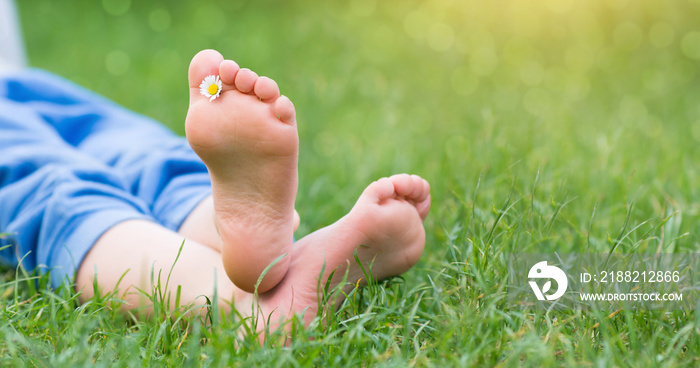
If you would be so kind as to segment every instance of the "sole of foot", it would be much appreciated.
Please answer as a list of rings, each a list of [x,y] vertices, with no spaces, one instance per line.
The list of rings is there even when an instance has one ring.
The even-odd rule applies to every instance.
[[[285,276],[291,260],[290,249],[292,244],[294,225],[294,205],[297,189],[298,138],[294,106],[288,98],[281,95],[277,85],[271,78],[261,77],[249,69],[241,69],[234,61],[226,60],[215,50],[203,50],[194,57],[189,67],[190,104],[185,124],[186,136],[191,146],[207,167],[211,178],[216,226],[222,241],[221,252],[226,273],[236,286],[248,292],[253,292],[263,271],[274,261],[286,254],[271,267],[257,286],[257,292],[262,293],[276,286]],[[205,89],[211,94],[203,96],[199,85],[209,75],[219,76],[222,85]],[[218,98],[210,98],[218,92]]]

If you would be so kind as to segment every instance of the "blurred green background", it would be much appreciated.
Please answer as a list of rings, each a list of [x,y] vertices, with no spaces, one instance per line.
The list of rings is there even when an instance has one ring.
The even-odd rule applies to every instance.
[[[260,365],[308,359],[306,364],[335,366],[342,362],[393,365],[518,366],[697,366],[700,325],[693,311],[583,311],[540,313],[511,309],[505,301],[508,252],[697,252],[700,203],[700,0],[545,0],[323,1],[135,1],[113,0],[76,1],[18,0],[31,65],[55,72],[140,113],[153,117],[182,134],[188,99],[186,72],[190,58],[200,49],[213,48],[244,66],[275,79],[297,107],[300,137],[300,183],[297,206],[303,220],[297,238],[343,216],[366,185],[379,177],[406,171],[422,175],[432,183],[433,208],[426,222],[427,244],[421,263],[405,275],[406,283],[366,290],[379,296],[367,306],[354,300],[338,311],[338,323],[330,324],[315,340],[297,339],[293,349],[244,348],[233,352]],[[164,354],[144,354],[145,360],[179,361],[199,356],[207,364],[221,355],[225,366],[236,327],[221,325],[201,347],[197,333],[188,339],[186,354],[179,350],[188,333],[173,331],[172,343],[143,342],[160,335],[167,321],[134,325],[140,332],[133,339],[119,321],[99,318],[39,319],[44,309],[26,304],[27,314],[15,314],[17,300],[6,315],[30,326],[9,328],[31,336],[51,354],[64,345],[106,354],[105,363],[149,345]],[[50,334],[54,325],[65,326],[67,333]]]
[[[513,189],[545,215],[572,198],[552,233],[554,245],[578,248],[585,234],[604,252],[608,233],[617,231],[633,198],[637,201],[632,218],[640,221],[682,210],[682,226],[687,232],[697,225],[699,117],[700,1],[673,0],[665,1],[600,0],[478,1],[474,0],[396,1],[357,0],[338,2],[281,1],[147,1],[110,0],[61,2],[42,0],[21,0],[19,5],[31,65],[55,72],[136,111],[152,117],[182,133],[188,103],[186,73],[190,58],[201,49],[214,48],[243,66],[274,79],[297,106],[301,142],[299,209],[303,219],[302,234],[327,224],[344,214],[367,183],[389,173],[408,172],[424,175],[432,184],[435,203],[429,226],[429,242],[437,243],[468,207],[487,224],[494,222],[496,210]],[[693,248],[698,241],[692,233],[686,246]],[[595,224],[588,225],[596,207]]]

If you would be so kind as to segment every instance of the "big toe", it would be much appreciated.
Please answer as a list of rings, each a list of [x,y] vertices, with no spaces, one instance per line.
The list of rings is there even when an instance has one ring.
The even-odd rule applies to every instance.
[[[394,185],[392,179],[384,177],[376,181],[371,183],[364,191],[360,199],[368,200],[374,202],[378,202],[391,197],[395,195],[395,190]]]
[[[426,180],[417,175],[399,174],[400,175],[395,175],[390,178],[393,184],[394,188],[396,194],[408,200],[413,204],[414,204],[422,219],[425,219],[430,209],[430,185]]]
[[[412,202],[415,206],[422,220],[425,220],[429,212],[431,203],[430,188],[428,181],[416,175],[410,175],[408,179],[402,179],[410,184],[398,189],[399,183],[394,182],[397,193]]]
[[[199,88],[204,78],[210,75],[219,75],[219,68],[224,58],[217,50],[206,49],[201,51],[194,56],[190,64],[188,72],[188,77],[190,92],[190,103],[206,97],[200,94]]]
[[[422,220],[426,218],[430,209],[431,202],[430,191],[430,185],[426,180],[416,175],[398,174],[387,178],[383,178],[369,185],[363,193],[363,197],[372,201],[379,202],[385,199],[396,197],[402,198],[414,205]]]

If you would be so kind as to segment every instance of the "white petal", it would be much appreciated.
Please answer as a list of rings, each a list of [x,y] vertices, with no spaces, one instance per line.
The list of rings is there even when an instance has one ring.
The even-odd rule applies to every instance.
[[[200,93],[204,96],[210,98],[210,101],[212,101],[220,95],[222,88],[222,83],[218,75],[210,75],[205,77],[200,86]],[[209,93],[209,88],[212,84],[217,86],[217,92],[214,94]]]

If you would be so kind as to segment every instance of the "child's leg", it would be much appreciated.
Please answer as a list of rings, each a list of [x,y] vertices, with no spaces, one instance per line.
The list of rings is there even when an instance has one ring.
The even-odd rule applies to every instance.
[[[6,80],[8,98],[33,110],[61,136],[66,143],[115,168],[123,178],[129,190],[148,205],[150,213],[163,225],[172,230],[182,229],[181,233],[215,249],[221,249],[220,231],[227,235],[224,259],[232,276],[248,275],[246,289],[251,290],[261,271],[291,245],[294,222],[293,202],[296,191],[296,164],[297,140],[295,127],[272,117],[278,124],[265,134],[287,126],[291,142],[289,159],[275,165],[266,165],[278,152],[277,140],[271,140],[273,150],[259,155],[252,150],[219,160],[225,164],[212,172],[225,173],[241,180],[221,179],[228,184],[214,185],[215,190],[235,188],[234,192],[219,195],[218,206],[228,206],[225,214],[233,213],[223,226],[215,227],[215,213],[208,170],[184,140],[153,121],[128,111],[62,79],[37,71],[26,71]],[[216,104],[225,101],[236,104],[230,117],[243,119],[245,125],[254,127],[245,134],[260,134],[255,124],[267,118],[260,111],[269,115],[274,101],[286,122],[294,122],[294,109],[287,98],[279,98],[279,92],[273,81],[255,76],[252,72],[239,74],[249,76],[250,93],[244,94],[233,90],[233,80],[225,80],[226,90]],[[269,289],[281,279],[289,261],[287,256],[266,278],[260,290]],[[211,58],[200,58],[202,62],[193,62],[193,71],[200,74],[208,68],[218,69],[219,60],[213,64]],[[188,120],[191,134],[207,130],[206,121],[196,117]],[[211,105],[202,105],[198,94],[193,96],[193,116],[197,112],[207,114]],[[269,188],[280,188],[279,193],[263,193],[265,185]],[[284,211],[274,208],[274,203],[281,203]],[[200,77],[192,75],[192,84]],[[244,135],[237,136],[243,140],[251,138]],[[241,250],[236,244],[247,244]],[[252,250],[247,255],[238,251]],[[251,214],[251,210],[267,215]],[[259,177],[254,183],[249,179]],[[249,211],[244,216],[241,209]],[[264,225],[272,220],[277,223]],[[260,95],[268,101],[260,101]]]
[[[211,248],[189,240],[183,240],[182,236],[153,222],[140,220],[121,222],[105,232],[94,245],[82,263],[76,275],[76,289],[82,290],[81,301],[89,300],[94,294],[93,282],[96,276],[102,293],[118,289],[118,295],[128,302],[124,309],[150,306],[151,302],[142,291],[146,292],[148,296],[159,294],[154,291],[157,286],[167,298],[167,306],[171,310],[175,308],[175,300],[178,288],[180,288],[180,305],[192,304],[201,306],[206,303],[206,298],[213,300],[215,293],[221,306],[227,308],[232,299],[243,299],[244,293],[236,289],[227,277],[219,253]],[[195,312],[201,311],[196,307]]]
[[[198,156],[193,152],[185,138],[177,136],[164,126],[148,118],[126,110],[70,82],[45,72],[33,70],[26,70],[6,78],[7,97],[30,108],[60,135],[67,144],[112,167],[123,177],[129,191],[146,203],[155,219],[167,228],[180,232],[184,236],[220,251],[222,242],[213,223],[214,215],[210,178],[206,167]]]
[[[218,100],[210,102],[198,94],[199,75],[192,75],[191,84],[197,84],[188,126],[190,135],[211,129],[204,124],[212,119],[196,115],[209,114],[208,108],[224,102],[235,106],[226,106],[228,118],[242,120],[243,126],[254,127],[231,139],[250,140],[249,134],[266,134],[286,128],[290,140],[289,157],[281,160],[279,138],[269,139],[272,150],[257,153],[258,145],[238,150],[237,154],[218,161],[212,158],[225,156],[209,155],[212,175],[216,180],[214,190],[224,191],[216,202],[212,202],[210,178],[207,168],[192,151],[187,142],[151,120],[125,110],[71,83],[46,73],[27,71],[7,80],[8,98],[31,107],[69,144],[116,169],[124,179],[131,193],[144,201],[155,218],[171,231],[181,229],[183,234],[215,249],[223,248],[225,263],[232,279],[245,278],[244,287],[251,291],[261,272],[269,263],[287,250],[291,243],[294,221],[293,203],[296,192],[296,157],[297,147],[296,128],[271,115],[274,101],[286,122],[293,122],[294,110],[288,99],[281,97],[274,81],[258,77],[250,71],[239,73],[252,90],[247,93],[236,91],[232,80],[224,80],[225,91]],[[200,54],[199,62],[193,61],[193,73],[217,73],[220,60],[210,58],[212,51]],[[269,272],[260,290],[270,289],[283,276],[289,261],[288,256]],[[228,209],[219,211],[228,218],[215,228],[215,204]],[[258,123],[270,117],[274,120],[270,131],[260,131]],[[193,140],[206,144],[207,137],[200,135]],[[238,70],[232,70],[228,79],[233,78]],[[223,233],[226,241],[222,242],[219,233]],[[222,180],[222,172],[230,176]],[[236,244],[246,244],[243,249]],[[262,95],[267,101],[259,101]],[[225,137],[227,132],[218,132]]]
[[[219,193],[217,202],[208,197],[211,192],[210,176],[207,169],[185,141],[157,123],[119,107],[62,79],[38,71],[28,71],[8,81],[8,98],[31,106],[69,144],[116,169],[124,178],[131,192],[147,203],[152,214],[162,224],[173,231],[182,228],[182,234],[215,249],[222,249],[229,274],[251,292],[261,272],[270,262],[286,251],[291,244],[294,222],[293,202],[296,191],[296,166],[297,140],[295,127],[281,121],[271,113],[277,105],[286,122],[294,122],[294,109],[288,99],[281,97],[274,81],[258,77],[250,71],[240,73],[241,81],[249,84],[249,94],[233,90],[237,69],[231,70],[227,79],[224,73],[224,91],[220,98],[212,102],[198,94],[199,83],[206,73],[219,74],[220,54],[211,51],[202,53],[193,62],[191,84],[196,84],[187,128],[197,146],[207,145],[205,131],[227,137],[231,132],[216,132],[207,123],[216,122],[208,114],[221,117],[221,112],[208,110],[226,103],[227,118],[242,121],[241,127],[253,127],[229,138],[242,142],[253,142],[254,134],[265,134],[270,143],[264,153],[256,143],[248,148],[231,145],[238,152],[226,152],[230,155],[209,154],[210,172],[215,179],[214,192]],[[269,273],[261,286],[262,291],[268,289],[278,282],[284,274],[289,261],[287,256]],[[227,209],[217,212],[227,218],[216,226],[215,206]],[[272,118],[268,131],[259,130],[260,122]],[[284,146],[290,152],[288,157],[279,156]],[[275,138],[269,134],[277,131],[287,132]],[[284,137],[291,139],[287,145],[279,144]],[[219,233],[227,240],[222,242]]]
[[[191,149],[185,138],[177,136],[164,126],[150,119],[127,110],[70,82],[46,72],[34,70],[26,70],[4,79],[7,98],[32,110],[70,146],[115,169],[123,179],[128,191],[145,202],[155,218],[168,229],[177,230],[191,211],[211,193],[211,186],[206,167]],[[210,234],[203,230],[200,234]]]
[[[24,104],[1,98],[6,86],[0,83],[0,167],[0,232],[12,234],[0,240],[0,246],[11,245],[0,253],[1,258],[16,264],[19,259],[27,270],[32,270],[38,266],[50,268],[53,286],[57,285],[74,276],[75,270],[94,242],[109,228],[128,219],[151,219],[146,204],[128,193],[120,176],[116,175],[107,167],[70,147],[30,108]]]
[[[0,98],[0,233],[12,233],[7,237],[0,239],[0,247],[11,245],[0,253],[0,259],[15,264],[20,260],[26,269],[31,270],[38,267],[51,269],[51,282],[55,287],[75,276],[83,301],[92,296],[96,274],[99,288],[104,292],[110,292],[118,286],[129,303],[128,308],[149,304],[142,300],[137,288],[149,293],[153,291],[151,272],[158,281],[159,272],[163,289],[171,267],[175,264],[170,282],[171,290],[182,287],[181,304],[204,303],[203,295],[212,298],[215,286],[222,302],[232,300],[234,287],[224,272],[219,253],[198,243],[190,241],[185,242],[179,260],[174,263],[184,238],[161,226],[151,216],[146,203],[131,195],[123,178],[114,174],[111,168],[68,145],[30,104]],[[0,84],[0,93],[17,88]]]
[[[226,277],[219,253],[194,242],[187,240],[176,264],[181,236],[156,224],[142,221],[126,221],[112,228],[100,238],[84,261],[77,275],[77,285],[84,290],[83,300],[92,296],[92,284],[96,274],[101,289],[108,291],[118,287],[125,293],[130,308],[144,304],[135,288],[150,290],[151,272],[162,273],[161,279],[165,278],[174,262],[169,284],[170,308],[174,308],[174,297],[177,287],[181,287],[181,304],[189,303],[202,304],[205,296],[212,298],[216,289],[222,309],[228,309],[228,301],[233,300],[238,313],[249,316],[255,302],[259,329],[269,322],[272,329],[282,324],[293,314],[302,313],[306,324],[315,317],[319,306],[319,279],[323,288],[331,273],[335,272],[330,287],[335,287],[347,276],[348,286],[353,286],[364,277],[362,269],[355,261],[356,251],[364,269],[371,269],[374,277],[378,280],[405,272],[417,262],[423,250],[425,235],[422,222],[427,215],[430,205],[429,184],[421,178],[404,174],[385,178],[373,183],[364,191],[350,213],[332,225],[317,231],[299,240],[291,249],[291,261],[287,274],[276,287],[258,297],[237,288]],[[165,287],[163,280],[159,286]]]
[[[57,282],[73,273],[66,270],[80,263],[78,275],[79,286],[90,292],[95,273],[102,291],[113,290],[119,278],[126,272],[127,277],[120,286],[122,290],[132,290],[136,287],[148,287],[151,271],[144,263],[153,265],[155,271],[169,269],[178,252],[182,237],[155,224],[125,220],[147,218],[147,209],[140,200],[121,191],[124,186],[120,179],[94,161],[73,151],[45,125],[46,116],[36,114],[34,109],[21,104],[32,100],[34,94],[19,94],[18,102],[2,101],[0,111],[0,146],[5,148],[0,159],[0,202],[7,206],[0,207],[0,228],[18,232],[13,241],[20,254],[34,241],[38,243],[40,257],[30,256],[25,262],[44,262],[50,266],[62,265],[60,261],[73,256],[74,262],[64,268]],[[353,256],[355,249],[366,268],[371,263],[374,275],[379,279],[404,272],[416,262],[422,251],[424,243],[424,232],[421,222],[426,215],[430,204],[428,185],[422,179],[404,174],[371,184],[349,214],[335,224],[303,238],[293,247],[289,270],[279,285],[259,297],[265,319],[271,312],[275,323],[292,313],[307,310],[305,318],[312,317],[318,302],[317,278],[323,268],[321,279],[325,280],[333,269],[340,268],[333,280],[334,284],[346,269],[352,282],[362,276]],[[239,311],[249,310],[254,297],[237,289],[226,280],[220,281],[222,275],[218,255],[194,242],[186,242],[183,253],[171,276],[171,291],[181,284],[184,292],[183,303],[198,302],[197,295],[212,295],[215,283],[222,300],[232,295]],[[93,250],[81,264],[80,260],[91,246]],[[20,87],[16,86],[2,86],[1,91]],[[52,247],[52,244],[69,245],[65,247]],[[61,96],[55,96],[54,100],[61,102]]]
[[[324,267],[323,281],[332,270],[338,267],[343,271],[346,266],[351,280],[357,280],[361,275],[352,255],[356,249],[366,268],[372,262],[375,277],[380,278],[402,273],[412,266],[421,254],[424,243],[424,232],[421,222],[427,213],[430,203],[427,183],[420,178],[403,175],[373,183],[364,193],[351,213],[333,225],[318,231],[300,240],[291,250],[289,271],[278,286],[261,295],[260,302],[268,314],[274,311],[273,318],[284,319],[290,312],[300,312],[306,308],[310,308],[305,317],[310,317],[317,304],[316,278]],[[125,222],[100,238],[85,262],[83,262],[78,275],[81,287],[91,285],[95,270],[102,277],[98,276],[98,281],[103,290],[113,290],[117,279],[128,269],[132,269],[132,279],[122,284],[122,289],[144,285],[142,281],[149,274],[143,275],[143,259],[155,261],[156,268],[164,269],[174,258],[179,245],[170,247],[171,233],[156,225],[150,226],[140,223],[135,228],[132,222]],[[196,273],[219,270],[217,262],[213,262],[211,257],[206,256],[196,262],[177,267],[172,279],[174,285],[181,283],[194,292],[209,295],[213,287],[206,279],[199,280],[199,288],[186,282]],[[234,295],[239,311],[247,309],[252,302],[252,296],[237,289],[230,284],[219,282],[220,295]],[[147,238],[154,234],[154,242],[166,238],[165,244],[154,245],[160,253],[150,253],[142,248],[152,245],[141,243],[121,233],[138,233]],[[123,265],[110,261],[116,257],[114,243],[123,246],[124,254],[140,250],[147,253],[134,253],[139,257],[128,257]],[[248,102],[256,109],[266,104],[247,97],[248,101],[235,97],[231,100],[243,103],[243,112]],[[188,258],[196,253],[210,254],[195,246],[185,250]],[[212,208],[207,209],[205,201],[201,204],[204,224]],[[32,100],[34,93],[19,94],[19,100]],[[134,246],[120,244],[124,237],[133,241]],[[76,124],[77,128],[91,126],[88,113],[86,124]],[[77,134],[72,139],[80,147],[81,135]],[[205,104],[200,112],[207,113],[213,111]],[[259,96],[254,87],[253,94],[243,94],[239,96]],[[196,126],[203,126],[198,119],[190,120]],[[291,108],[291,115],[279,114],[288,119],[294,115]],[[55,97],[55,101],[62,102],[60,95]],[[102,142],[108,147],[109,139]],[[232,256],[241,256],[234,251]],[[228,198],[236,198],[234,193]],[[245,264],[240,269],[246,271]],[[91,137],[96,135],[84,134]]]

